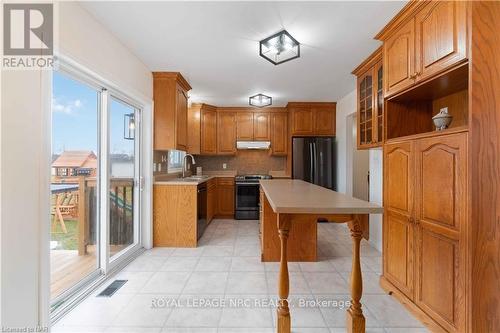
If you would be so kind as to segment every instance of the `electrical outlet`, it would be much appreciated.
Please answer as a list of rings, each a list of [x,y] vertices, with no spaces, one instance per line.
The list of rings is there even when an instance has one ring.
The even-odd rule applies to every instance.
[[[223,169],[227,169],[227,164],[225,163],[223,163],[222,166]]]
[[[158,172],[161,172],[161,163],[159,163],[158,166]]]

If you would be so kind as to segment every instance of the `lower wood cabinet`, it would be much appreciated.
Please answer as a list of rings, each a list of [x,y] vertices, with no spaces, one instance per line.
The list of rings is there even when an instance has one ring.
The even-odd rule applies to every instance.
[[[234,217],[234,209],[235,191],[234,178],[225,177],[221,178],[217,178],[217,216],[222,217]]]
[[[448,332],[465,332],[466,231],[467,215],[467,132],[423,138],[411,141],[387,144],[384,147],[384,201],[385,205],[384,224],[384,250],[383,255],[384,269],[383,278],[400,291],[424,313]]]

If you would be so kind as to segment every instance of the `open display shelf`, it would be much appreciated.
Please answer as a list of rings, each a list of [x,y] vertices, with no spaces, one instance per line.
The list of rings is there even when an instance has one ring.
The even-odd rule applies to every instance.
[[[424,83],[410,90],[397,95],[385,100],[385,113],[386,119],[385,128],[386,140],[388,140],[432,132],[434,132],[435,128],[432,119],[442,108],[447,107],[449,114],[454,117],[450,125],[449,130],[457,128],[467,128],[468,124],[468,64],[466,63],[453,69],[430,81]],[[447,130],[439,131],[444,134],[448,131]]]

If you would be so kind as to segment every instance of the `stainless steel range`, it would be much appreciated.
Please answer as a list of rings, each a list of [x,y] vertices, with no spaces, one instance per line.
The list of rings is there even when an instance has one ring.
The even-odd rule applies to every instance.
[[[235,177],[235,219],[240,220],[255,220],[259,219],[259,203],[260,199],[259,190],[259,179],[271,179],[272,177],[268,175],[240,175]]]

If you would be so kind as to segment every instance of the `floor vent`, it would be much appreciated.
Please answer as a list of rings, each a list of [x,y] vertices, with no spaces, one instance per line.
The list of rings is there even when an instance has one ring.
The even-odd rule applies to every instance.
[[[110,297],[128,281],[129,280],[115,280],[105,289],[99,294],[98,293],[97,297]]]

